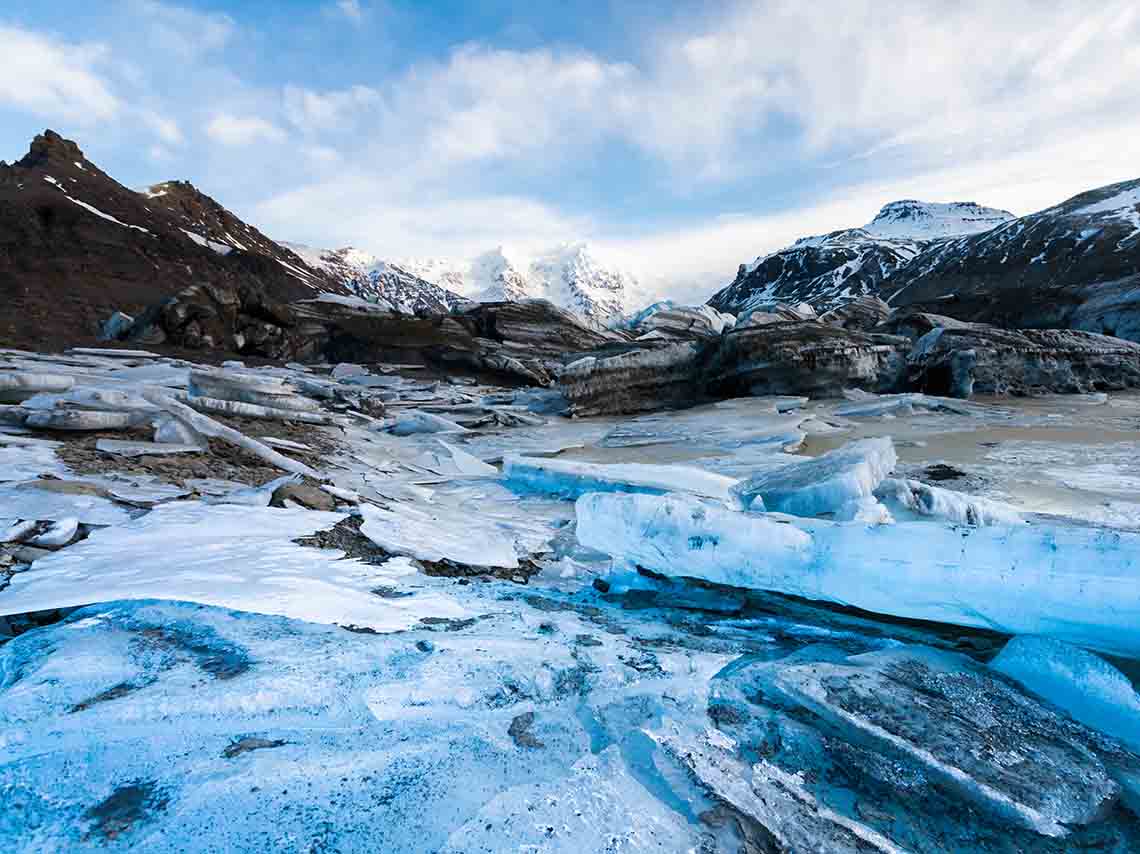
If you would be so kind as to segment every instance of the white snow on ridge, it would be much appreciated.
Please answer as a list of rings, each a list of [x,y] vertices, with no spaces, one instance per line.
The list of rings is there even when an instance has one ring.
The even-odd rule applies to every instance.
[[[73,197],[69,195],[59,182],[50,176],[44,176],[45,181],[57,187],[63,194],[70,201],[91,213],[105,220],[125,228],[134,229],[147,234],[151,233],[149,230],[143,227],[125,223],[87,203]]]
[[[210,249],[221,255],[225,255],[233,250],[233,246],[212,241],[184,228],[179,229],[194,242],[200,246]]]

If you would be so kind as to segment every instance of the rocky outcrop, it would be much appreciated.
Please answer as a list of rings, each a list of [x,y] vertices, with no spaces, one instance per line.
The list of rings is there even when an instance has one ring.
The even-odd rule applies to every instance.
[[[281,360],[325,359],[335,362],[409,362],[488,373],[528,384],[549,385],[562,366],[579,355],[627,341],[625,334],[587,327],[572,314],[541,300],[512,303],[468,304],[464,310],[443,314],[408,315],[357,299],[328,296],[286,304],[271,299],[256,287],[224,287],[205,284],[192,286],[148,309],[127,329],[125,340],[150,346],[169,344],[184,348],[218,350]]]
[[[907,387],[929,393],[964,398],[977,394],[1004,395],[1028,395],[1046,393],[1084,393],[1121,390],[1140,386],[1140,344],[1093,333],[1069,330],[1005,330],[978,325],[953,328],[937,327],[917,340],[907,363]]]
[[[821,397],[839,395],[845,387],[875,392],[895,391],[904,377],[909,340],[891,335],[862,333],[810,321],[742,327],[728,332],[711,354],[704,368],[703,383],[709,394],[717,398],[764,394],[804,394]]]
[[[844,388],[858,387],[868,391],[893,391],[904,378],[910,341],[898,336],[858,333],[808,320],[738,327],[709,342],[644,342],[640,346],[616,354],[582,359],[564,368],[558,385],[576,415],[630,412],[691,405],[709,400],[761,394],[809,394],[815,396],[838,396]]]

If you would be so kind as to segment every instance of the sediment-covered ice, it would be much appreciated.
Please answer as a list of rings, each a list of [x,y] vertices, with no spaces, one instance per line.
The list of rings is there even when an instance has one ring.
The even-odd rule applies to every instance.
[[[1122,741],[1134,750],[1140,750],[1140,697],[1126,676],[1099,656],[1086,650],[1047,637],[1019,636],[1011,639],[989,666],[1017,681],[1034,694],[1062,709],[1075,719]]]
[[[503,475],[510,487],[522,492],[531,492],[572,499],[590,492],[639,492],[657,494],[684,492],[727,501],[735,479],[690,466],[631,463],[599,464],[567,459],[552,459],[509,456],[504,459]]]
[[[1140,653],[1140,537],[1138,533],[1066,526],[967,527],[931,522],[909,522],[875,526],[744,513],[722,508],[689,496],[592,493],[577,500],[577,537],[582,544],[606,553],[625,566],[640,566],[668,576],[697,578],[723,584],[768,590],[858,607],[872,612],[1004,631],[1013,634],[1043,634],[1081,645],[1131,655]]]
[[[871,496],[876,488],[898,462],[891,439],[885,437],[855,441],[815,458],[806,458],[762,470],[731,488],[742,509],[764,509],[802,516],[813,516],[835,512],[851,501]]]

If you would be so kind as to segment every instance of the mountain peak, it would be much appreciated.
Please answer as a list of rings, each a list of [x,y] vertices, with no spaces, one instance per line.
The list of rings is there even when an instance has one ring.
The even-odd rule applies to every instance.
[[[62,161],[83,163],[86,159],[78,144],[63,137],[52,129],[47,129],[41,134],[37,134],[31,142],[28,153],[19,161],[15,165],[26,168],[32,168],[54,161]]]
[[[863,227],[869,234],[879,237],[905,238],[923,240],[965,235],[986,231],[1015,218],[1013,214],[1004,210],[982,206],[974,202],[933,203],[912,199],[905,199],[886,203],[871,222]]]

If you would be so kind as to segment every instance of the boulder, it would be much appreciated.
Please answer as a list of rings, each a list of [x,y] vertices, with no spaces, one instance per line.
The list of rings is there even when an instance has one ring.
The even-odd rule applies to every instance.
[[[311,510],[324,511],[335,511],[336,499],[329,493],[320,488],[298,483],[284,483],[274,491],[270,500],[270,505],[276,507],[283,507],[290,506],[285,502],[291,502]]]

